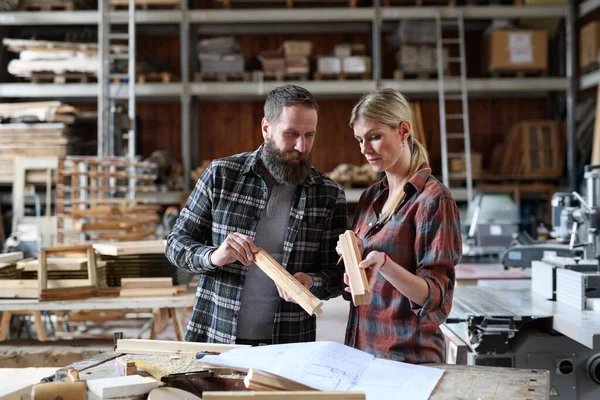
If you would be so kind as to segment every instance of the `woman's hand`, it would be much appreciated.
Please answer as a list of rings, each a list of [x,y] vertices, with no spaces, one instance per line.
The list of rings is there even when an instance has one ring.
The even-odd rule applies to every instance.
[[[371,287],[373,286],[375,279],[374,279],[377,274],[384,265],[388,262],[388,258],[386,253],[377,251],[371,251],[364,260],[359,263],[359,268],[364,269],[369,283]],[[344,275],[344,283],[349,286],[349,278],[346,272]],[[350,292],[350,286],[344,289],[348,292]]]

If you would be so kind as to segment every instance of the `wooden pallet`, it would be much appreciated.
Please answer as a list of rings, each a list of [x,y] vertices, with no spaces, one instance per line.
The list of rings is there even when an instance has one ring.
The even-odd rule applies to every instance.
[[[21,0],[19,7],[21,11],[42,11],[46,12],[51,11],[71,11],[75,10],[75,1],[35,1]]]
[[[135,0],[136,8],[143,9],[168,9],[179,8],[180,4],[180,0]],[[111,10],[127,9],[129,5],[129,0],[110,0],[109,6]]]
[[[176,75],[169,72],[150,72],[148,73],[143,73],[137,74],[137,81],[141,83],[148,82],[159,82],[168,83],[176,81]]]
[[[326,0],[322,1],[310,0],[216,0],[221,3],[222,3],[223,7],[230,9],[234,5],[261,7],[270,7],[273,5],[284,5],[288,8],[292,8],[295,6],[315,5],[326,6],[337,5],[341,3],[342,5],[347,4],[351,8],[356,8],[359,0]]]
[[[57,74],[50,72],[32,72],[30,79],[32,83],[54,83],[58,84],[73,83],[87,83],[90,79],[96,80],[96,76],[92,74],[87,73],[73,72],[69,72],[61,74]]]
[[[313,75],[313,79],[318,81],[323,80],[367,80],[371,78],[371,72],[361,73],[327,73],[315,72]]]
[[[545,70],[489,70],[489,74],[494,78],[509,77],[523,78],[528,77],[541,77],[547,75],[548,71],[544,69]]]
[[[394,72],[394,80],[415,79],[433,79],[437,77],[437,72],[429,72],[407,71],[400,69],[395,69]]]
[[[262,80],[279,81],[293,80],[308,81],[309,79],[309,72],[301,73],[291,73],[282,71],[278,72],[267,72],[258,70],[254,70],[252,74],[253,81],[260,81],[262,75]]]
[[[209,81],[217,81],[221,82],[232,81],[250,81],[252,76],[250,72],[247,71],[243,72],[213,73],[209,73],[197,72],[194,75],[194,80],[198,82]]]

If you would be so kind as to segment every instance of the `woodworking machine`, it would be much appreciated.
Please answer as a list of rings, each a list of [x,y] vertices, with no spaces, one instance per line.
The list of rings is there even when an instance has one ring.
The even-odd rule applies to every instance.
[[[549,370],[551,375],[551,399],[566,399],[589,400],[600,398],[600,312],[581,310],[570,304],[549,300],[530,290],[500,289],[492,286],[475,288],[459,286],[455,288],[453,308],[445,326],[459,339],[459,344],[447,345],[447,349],[460,349],[462,356],[453,355],[458,363],[477,365]]]

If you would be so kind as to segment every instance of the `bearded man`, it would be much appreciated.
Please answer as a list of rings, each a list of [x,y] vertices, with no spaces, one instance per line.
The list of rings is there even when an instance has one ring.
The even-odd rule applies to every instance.
[[[335,249],[339,236],[347,228],[347,207],[343,188],[311,165],[311,152],[317,128],[317,103],[310,92],[294,84],[276,87],[266,98],[261,126],[264,143],[257,150],[214,160],[198,181],[167,240],[166,254],[171,263],[200,276],[192,318],[187,326],[185,340],[190,341],[258,345],[314,341],[316,337],[316,318],[310,316],[253,263],[258,246],[263,248],[319,299],[335,297],[342,293],[343,266],[336,266],[337,256]]]

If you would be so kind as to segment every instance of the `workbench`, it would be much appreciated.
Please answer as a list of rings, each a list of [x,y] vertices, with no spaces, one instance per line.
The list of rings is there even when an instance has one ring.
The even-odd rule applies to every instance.
[[[481,281],[508,281],[506,286],[510,286],[510,281],[515,283],[516,286],[526,280],[528,285],[531,278],[531,269],[521,270],[506,270],[502,264],[476,264],[460,263],[455,266],[455,278],[458,285],[465,286],[478,286]]]
[[[28,314],[33,316],[39,340],[47,340],[47,335],[41,317],[41,311],[58,312],[81,310],[125,310],[166,309],[174,324],[177,340],[183,340],[184,332],[181,323],[181,318],[178,309],[192,307],[195,299],[195,293],[189,293],[184,295],[156,297],[98,297],[76,300],[42,301],[35,299],[0,299],[0,309],[3,313],[0,325],[0,342],[6,339],[10,322],[12,315]]]
[[[549,398],[549,371],[537,370],[457,365],[441,364],[431,364],[432,367],[444,369],[445,372],[430,398],[431,400],[462,399],[467,400],[471,399],[506,400],[529,399],[533,400]],[[69,367],[79,370],[81,380],[97,379],[116,376],[115,358],[124,355],[112,352],[102,354],[92,359],[82,361],[56,371],[56,379],[63,379]],[[244,388],[243,379],[245,374],[237,375],[224,375],[206,379],[202,386],[209,387],[213,390],[239,390]],[[137,358],[169,359],[169,355],[128,355]],[[88,400],[95,400],[99,398],[88,390]]]

